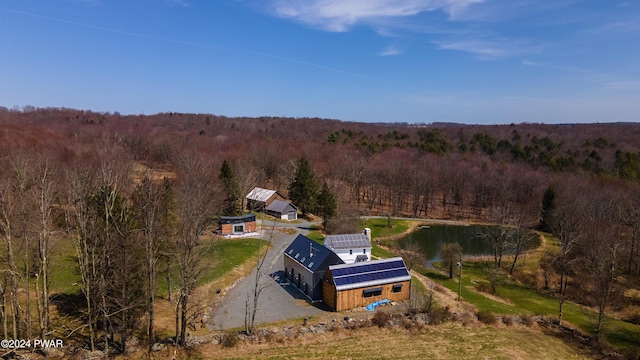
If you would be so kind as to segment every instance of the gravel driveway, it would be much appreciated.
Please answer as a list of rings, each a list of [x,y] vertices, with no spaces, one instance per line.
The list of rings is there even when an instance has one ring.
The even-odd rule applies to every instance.
[[[291,243],[298,233],[307,234],[314,223],[301,222],[293,224],[276,223],[276,229],[273,233],[272,245],[266,257],[261,284],[265,286],[259,298],[258,309],[255,320],[255,325],[294,318],[299,318],[317,315],[324,312],[319,308],[306,302],[304,296],[295,288],[286,282],[282,282],[283,260],[283,253],[287,246]],[[225,298],[219,305],[208,324],[209,330],[217,330],[244,327],[245,313],[245,306],[248,294],[252,294],[256,274],[255,269],[252,273],[241,281],[236,287],[229,291]],[[272,223],[267,223],[261,234],[262,239],[269,239]],[[285,229],[292,228],[296,229],[296,234],[290,235],[277,229]]]

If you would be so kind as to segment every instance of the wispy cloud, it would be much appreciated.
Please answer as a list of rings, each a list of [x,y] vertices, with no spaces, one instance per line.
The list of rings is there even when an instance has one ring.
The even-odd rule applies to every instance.
[[[166,3],[170,6],[176,6],[183,7],[187,8],[192,6],[191,5],[188,1],[184,0],[165,0]]]
[[[390,46],[378,53],[377,55],[382,57],[387,56],[393,56],[400,55],[404,52],[403,51],[394,46]]]
[[[611,82],[604,85],[606,90],[619,91],[640,91],[640,81],[619,81],[615,82]]]
[[[287,0],[274,0],[272,7],[273,11],[277,16],[298,21],[333,32],[344,32],[357,25],[364,24],[375,25],[392,18],[410,17],[425,12],[439,10],[446,12],[451,16],[475,3],[479,3],[485,0],[346,0],[313,0],[309,1]]]
[[[481,39],[477,40],[465,40],[443,41],[436,43],[440,49],[449,50],[453,50],[471,53],[483,60],[493,60],[528,54],[536,53],[540,52],[541,47],[527,43],[528,42],[517,40],[490,40]],[[529,63],[528,65],[533,65],[533,63]]]

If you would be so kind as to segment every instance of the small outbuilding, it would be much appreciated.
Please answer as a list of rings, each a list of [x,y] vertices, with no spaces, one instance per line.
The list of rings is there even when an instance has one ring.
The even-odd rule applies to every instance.
[[[220,221],[221,235],[240,235],[242,234],[256,232],[256,219],[255,215],[251,214],[239,216],[221,216]]]
[[[327,235],[324,240],[324,246],[332,250],[347,264],[359,262],[368,261],[371,259],[371,252],[372,248],[370,236],[370,231],[367,227],[363,233],[359,234],[349,234]]]
[[[289,201],[274,199],[266,208],[265,213],[272,216],[285,220],[297,220],[297,207]]]
[[[410,298],[411,276],[402,258],[398,257],[366,262],[330,266],[324,274],[322,285],[322,298],[324,303],[335,311],[341,311],[359,307],[363,307],[380,300],[386,299],[397,302]]]
[[[247,201],[247,209],[251,211],[262,211],[268,206],[275,200],[286,200],[281,194],[274,190],[264,189],[259,187],[255,187],[246,197]]]
[[[287,248],[284,253],[284,269],[285,275],[295,287],[297,287],[311,302],[322,301],[322,279],[329,266],[337,264],[343,264],[343,261],[331,250],[322,246],[303,235],[299,234]]]

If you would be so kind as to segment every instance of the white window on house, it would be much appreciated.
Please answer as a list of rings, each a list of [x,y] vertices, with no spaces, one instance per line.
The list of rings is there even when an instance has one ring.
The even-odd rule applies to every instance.
[[[244,224],[238,224],[233,226],[233,232],[236,233],[241,233],[245,231],[245,229]]]
[[[300,253],[298,253],[295,255],[295,259],[299,259],[298,258],[300,255]]]

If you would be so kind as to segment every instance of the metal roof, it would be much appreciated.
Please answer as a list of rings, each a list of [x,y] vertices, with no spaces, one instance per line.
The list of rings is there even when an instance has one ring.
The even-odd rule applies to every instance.
[[[320,270],[326,270],[330,265],[341,264],[345,263],[334,252],[329,249],[324,247],[303,235],[299,234],[287,248],[284,254],[313,272]]]
[[[256,187],[245,197],[248,199],[261,202],[265,202],[272,196],[277,192],[274,190],[270,190],[257,187]]]
[[[366,248],[371,248],[371,244],[367,236],[363,234],[341,234],[339,235],[327,235],[324,240],[325,247],[332,249],[343,249]]]
[[[272,211],[280,213],[284,213],[287,208],[291,206],[291,210],[297,210],[297,208],[291,203],[292,202],[275,199],[266,207],[266,210]]]
[[[331,272],[335,286],[337,291],[367,287],[411,280],[411,276],[402,258],[394,258],[349,264],[335,265],[329,267],[329,271]]]
[[[220,223],[223,224],[232,224],[248,222],[253,222],[257,221],[255,215],[251,214],[245,214],[247,215],[237,216],[221,216],[220,219]]]

